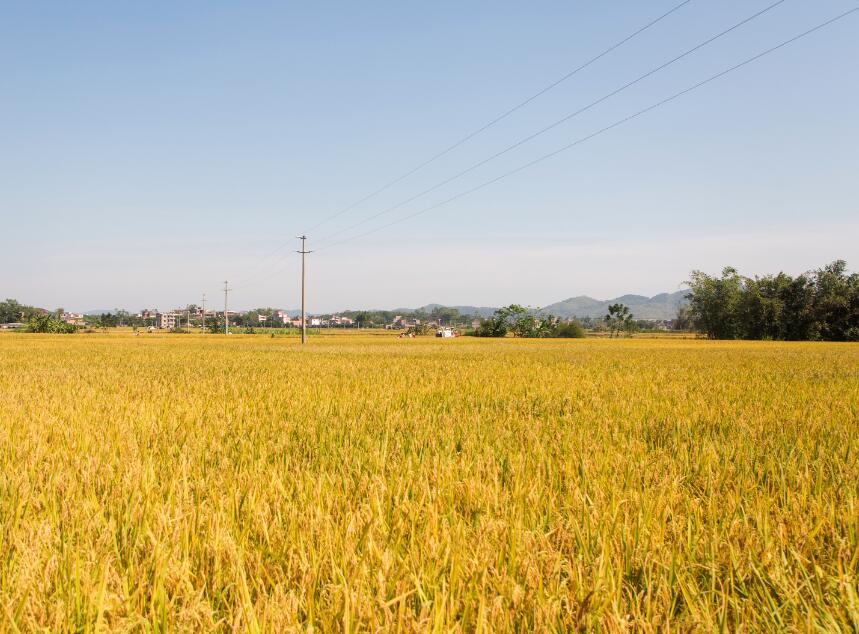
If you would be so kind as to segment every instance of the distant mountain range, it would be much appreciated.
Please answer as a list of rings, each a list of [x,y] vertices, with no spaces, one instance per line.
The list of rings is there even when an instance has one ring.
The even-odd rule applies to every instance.
[[[582,317],[602,317],[607,313],[609,304],[622,303],[629,307],[634,318],[659,320],[675,318],[679,308],[687,303],[685,296],[690,292],[684,289],[673,293],[662,293],[652,297],[630,294],[606,300],[599,300],[584,295],[571,298],[542,307],[538,312],[563,318]],[[463,314],[479,315],[483,317],[492,316],[496,309],[495,307],[462,306],[448,306],[456,309]],[[428,312],[444,305],[438,304],[428,304],[418,309]],[[404,312],[411,310],[402,308],[395,312]]]
[[[602,317],[607,313],[609,304],[621,303],[629,307],[635,318],[644,319],[673,319],[676,315],[679,308],[687,303],[686,296],[689,290],[682,290],[672,293],[663,293],[650,297],[630,294],[603,301],[594,299],[587,296],[580,296],[561,301],[542,308],[542,312],[565,318],[574,317]]]

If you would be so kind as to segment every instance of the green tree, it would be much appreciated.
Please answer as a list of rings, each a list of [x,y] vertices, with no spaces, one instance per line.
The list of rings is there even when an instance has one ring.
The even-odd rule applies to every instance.
[[[690,289],[689,313],[697,328],[709,337],[715,339],[735,339],[738,333],[737,307],[743,288],[742,280],[735,268],[727,267],[723,270],[721,278],[711,277],[700,271],[693,271],[688,282]]]
[[[604,318],[604,322],[609,329],[612,337],[622,332],[626,332],[631,335],[635,328],[634,318],[628,306],[621,303],[616,303],[609,306],[607,315]]]
[[[441,324],[449,325],[453,325],[461,316],[458,309],[440,306],[433,308],[429,315],[430,319],[437,321]]]
[[[474,335],[480,337],[505,337],[511,329],[511,321],[514,316],[526,311],[519,305],[512,304],[503,308],[497,309],[492,317],[483,320],[478,328],[474,330]]]
[[[511,329],[515,336],[526,338],[542,338],[554,336],[559,319],[551,315],[537,316],[530,313],[518,316],[513,322]]]
[[[815,291],[813,282],[808,275],[801,275],[795,278],[788,279],[781,290],[782,302],[782,315],[779,339],[798,341],[817,339],[819,335],[814,313]]]
[[[694,324],[689,312],[688,307],[684,305],[678,308],[676,316],[671,326],[673,330],[680,331],[685,331],[694,329]]]
[[[474,336],[489,337],[505,337],[509,332],[515,336],[529,338],[545,336],[549,336],[556,320],[551,316],[540,318],[532,314],[530,310],[518,304],[513,304],[496,310],[494,316],[484,320],[474,332]]]
[[[846,275],[847,266],[845,261],[838,260],[815,272],[814,277],[815,294],[814,313],[820,339],[833,341],[859,340],[859,274]]]
[[[690,287],[689,315],[696,329],[714,339],[830,340],[835,341],[859,341],[859,274],[848,274],[846,262],[838,260],[821,269],[795,277],[783,273],[752,278],[742,277],[731,267],[724,269],[721,278],[711,277],[698,271],[693,272]]]
[[[205,319],[205,327],[207,332],[211,334],[224,334],[224,320],[216,315],[208,315]]]
[[[365,311],[360,311],[355,314],[354,319],[356,323],[359,328],[366,327],[369,321],[369,314]]]
[[[474,336],[483,337],[505,337],[508,331],[508,326],[505,320],[495,316],[484,319],[478,327],[473,332]]]
[[[70,334],[76,332],[76,327],[71,324],[68,324],[54,317],[50,314],[34,314],[29,319],[27,325],[27,331],[34,333],[49,333]]]
[[[13,299],[7,299],[0,303],[0,323],[14,323],[27,321],[37,311],[31,306],[24,305]]]

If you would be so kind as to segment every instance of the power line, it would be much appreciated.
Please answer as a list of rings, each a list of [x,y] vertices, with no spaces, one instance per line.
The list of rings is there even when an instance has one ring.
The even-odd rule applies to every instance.
[[[837,22],[859,11],[859,5],[853,8],[747,59],[650,106],[551,152],[541,156],[518,167],[433,205],[421,209],[413,213],[363,233],[342,239],[316,250],[322,251],[350,241],[362,238],[418,216],[448,204],[478,191],[501,180],[518,173],[622,125],[679,98],[789,45]],[[273,271],[272,276],[281,273],[287,269]]]
[[[318,222],[308,229],[309,232],[357,207],[424,168],[508,117],[558,86],[653,27],[694,0],[684,0],[627,36],[541,89],[488,122],[462,137],[449,146],[429,158],[410,170],[356,201]],[[260,263],[264,262],[286,248],[288,244],[284,243],[262,257]],[[238,282],[239,287],[256,276],[252,274]],[[338,230],[335,235],[343,232]],[[353,228],[349,226],[346,230]]]
[[[392,187],[482,133],[561,84],[651,28],[691,2],[693,0],[684,0],[669,10],[582,64],[554,81],[485,124],[469,133],[400,176],[390,181],[386,184],[320,221],[308,229],[309,232],[343,214]]]
[[[654,68],[581,108],[559,119],[537,131],[520,139],[516,142],[420,192],[391,206],[330,234],[319,241],[323,243],[336,236],[351,230],[398,209],[456,180],[480,167],[586,112],[602,103],[705,47],[784,3],[787,0],[778,0],[768,6],[662,64]]]
[[[231,290],[239,290],[246,289],[255,285],[262,281],[264,281],[282,273],[285,269],[278,269],[262,275],[262,277],[253,275],[247,277],[242,280],[241,284],[232,288]]]
[[[594,132],[500,175],[442,201],[424,208],[386,224],[363,233],[355,235],[319,248],[317,251],[322,251],[347,242],[364,237],[446,205],[544,161],[642,116],[647,113],[673,101],[760,59],[859,11],[859,5],[853,8],[745,60],[685,89]]]
[[[288,245],[284,244],[279,247],[273,251],[264,256],[257,262],[257,266],[254,268],[259,268],[263,263],[278,252],[284,249]],[[245,288],[247,283],[257,277],[257,274],[253,273],[239,280],[237,284],[236,288]],[[276,262],[283,258],[280,258],[274,262]]]

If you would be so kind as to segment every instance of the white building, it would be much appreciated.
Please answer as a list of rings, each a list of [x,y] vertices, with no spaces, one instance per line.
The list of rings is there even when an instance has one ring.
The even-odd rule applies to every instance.
[[[63,322],[68,323],[74,325],[85,325],[84,315],[81,313],[68,312],[64,312],[61,318]]]
[[[176,328],[179,320],[178,314],[174,312],[169,313],[157,313],[156,320],[157,327],[163,329],[171,329]]]
[[[334,326],[350,326],[354,324],[354,321],[350,318],[342,316],[334,315],[329,321],[329,325]]]

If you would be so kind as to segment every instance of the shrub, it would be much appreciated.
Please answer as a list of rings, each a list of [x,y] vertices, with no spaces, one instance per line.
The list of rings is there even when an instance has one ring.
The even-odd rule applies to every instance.
[[[558,324],[555,328],[552,334],[553,337],[562,338],[585,338],[585,333],[584,328],[577,321],[572,321],[570,322]]]
[[[495,316],[491,318],[486,319],[473,331],[473,335],[479,337],[505,337],[508,331],[508,327],[506,319]]]
[[[50,315],[33,315],[28,322],[26,330],[32,333],[44,333],[67,334],[71,334],[77,331],[75,326],[54,318]]]

